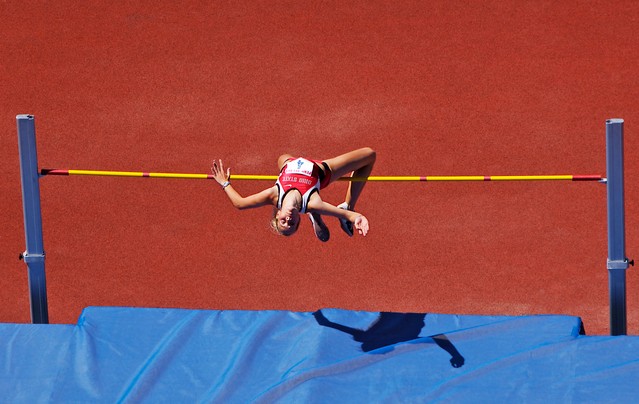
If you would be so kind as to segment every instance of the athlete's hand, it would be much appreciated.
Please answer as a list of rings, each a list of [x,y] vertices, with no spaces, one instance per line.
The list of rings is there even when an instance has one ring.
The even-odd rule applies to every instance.
[[[230,167],[225,174],[222,161],[221,159],[217,161],[213,160],[211,169],[214,179],[221,185],[228,181],[230,177]]]
[[[362,215],[358,215],[360,216],[356,217],[353,223],[355,228],[357,229],[360,235],[364,236],[368,233],[369,229],[369,225],[368,221],[366,217]]]

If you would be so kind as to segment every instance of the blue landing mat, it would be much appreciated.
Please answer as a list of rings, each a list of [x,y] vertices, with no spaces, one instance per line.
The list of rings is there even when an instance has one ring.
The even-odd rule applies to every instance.
[[[222,403],[273,402],[295,403],[322,402],[425,402],[442,401],[459,403],[498,402],[636,402],[639,377],[639,337],[592,337],[580,335],[581,319],[567,316],[472,316],[405,313],[372,313],[328,309],[313,313],[277,311],[224,311],[91,307],[85,309],[76,325],[0,324],[0,340],[4,353],[0,358],[0,391],[7,402],[218,402]]]

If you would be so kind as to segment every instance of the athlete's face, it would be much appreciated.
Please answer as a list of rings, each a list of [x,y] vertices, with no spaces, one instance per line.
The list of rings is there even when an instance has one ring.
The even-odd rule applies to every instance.
[[[289,206],[283,206],[277,213],[276,217],[278,230],[285,235],[290,235],[296,232],[299,225],[300,217],[299,210],[293,207]]]

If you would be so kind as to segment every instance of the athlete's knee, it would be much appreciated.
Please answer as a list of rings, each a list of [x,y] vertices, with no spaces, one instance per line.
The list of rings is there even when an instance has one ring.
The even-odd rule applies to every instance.
[[[369,147],[364,147],[362,150],[366,155],[370,163],[374,163],[376,159],[376,151],[373,149]]]

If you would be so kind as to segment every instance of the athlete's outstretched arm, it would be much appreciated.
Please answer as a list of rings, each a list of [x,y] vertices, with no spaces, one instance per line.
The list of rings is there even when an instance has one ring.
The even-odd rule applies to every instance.
[[[230,168],[227,169],[226,174],[224,171],[222,160],[214,161],[211,168],[214,178],[221,186],[234,207],[241,210],[259,207],[272,204],[273,199],[276,191],[274,186],[252,195],[243,198],[232,186],[230,182]]]
[[[353,211],[337,208],[337,207],[318,198],[309,203],[308,210],[310,212],[336,217],[341,219],[345,219],[351,222],[361,235],[366,236],[369,230],[369,224],[367,218],[360,213]]]

